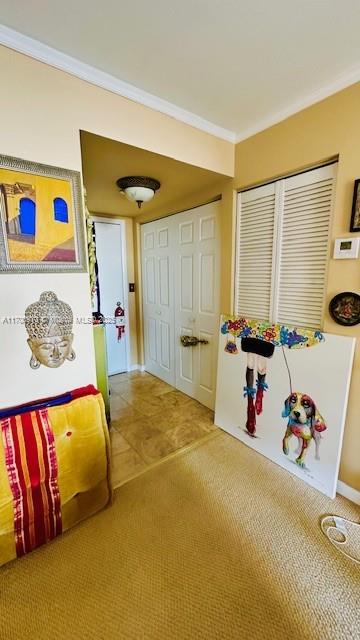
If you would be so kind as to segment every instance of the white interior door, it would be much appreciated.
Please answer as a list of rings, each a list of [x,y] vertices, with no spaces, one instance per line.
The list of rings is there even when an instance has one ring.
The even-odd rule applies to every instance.
[[[145,362],[146,370],[170,384],[175,385],[174,348],[174,306],[172,228],[171,218],[166,218],[162,220],[142,225],[142,268],[144,324]]]
[[[217,353],[219,322],[219,295],[220,285],[218,220],[220,208],[220,202],[213,202],[193,210],[174,216],[175,230],[175,293],[176,379],[176,387],[213,410],[215,403]],[[183,335],[194,336],[207,342],[189,347],[183,347],[179,338]]]
[[[215,202],[142,226],[142,252],[145,364],[146,370],[166,381],[210,408],[214,408],[219,320],[219,219],[220,203]],[[192,335],[207,342],[191,347],[182,347],[180,340],[181,335]]]
[[[119,339],[114,316],[117,303],[120,302],[125,312],[125,332],[128,332],[127,317],[127,310],[125,300],[125,290],[123,256],[123,231],[122,224],[95,221],[96,252],[98,267],[98,275],[100,295],[100,310],[107,320],[106,327],[106,338],[108,369],[108,374],[113,375],[127,370],[127,341],[126,334]]]

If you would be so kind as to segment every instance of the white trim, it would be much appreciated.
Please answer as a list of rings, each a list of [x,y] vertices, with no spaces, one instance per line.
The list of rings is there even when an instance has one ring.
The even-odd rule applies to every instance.
[[[127,373],[131,370],[130,363],[130,340],[129,333],[130,335],[129,316],[129,306],[128,291],[129,283],[127,273],[127,257],[126,234],[126,230],[125,221],[121,219],[113,219],[102,216],[90,215],[90,221],[105,224],[113,224],[121,226],[121,248],[122,258],[123,280],[123,293],[124,299],[125,321],[125,346],[126,368]],[[121,371],[116,373],[122,373]],[[114,373],[109,375],[115,375]]]
[[[116,224],[118,225],[123,223],[124,221],[123,219],[107,217],[108,216],[94,215],[90,214],[90,218],[92,222],[98,222],[112,224]]]
[[[92,84],[103,88],[123,97],[167,115],[175,119],[226,141],[235,142],[235,133],[178,106],[119,79],[114,76],[76,59],[39,41],[10,28],[0,24],[0,44],[10,48],[72,75]]]
[[[129,285],[127,265],[127,253],[126,230],[126,225],[124,220],[120,220],[115,223],[120,223],[121,229],[121,249],[122,257],[123,279],[123,294],[124,298],[125,318],[125,339],[126,361],[126,366],[128,372],[130,369],[130,330],[129,319],[130,315],[129,310]]]
[[[337,189],[337,181],[339,161],[338,157],[331,166],[333,167],[332,199],[331,199],[329,223],[327,246],[326,264],[324,278],[324,289],[322,303],[321,328],[324,329],[326,310],[327,312],[326,306],[327,308],[326,302],[327,292],[329,289],[329,278],[331,254],[332,243],[331,241],[335,217],[335,205]]]
[[[135,371],[138,370],[142,372],[146,371],[145,370],[145,365],[138,364],[134,364],[132,365],[131,365],[129,370],[131,371]]]
[[[303,110],[354,84],[360,80],[360,65],[357,65],[347,72],[340,75],[334,80],[309,94],[278,111],[274,112],[243,131],[238,132],[235,136],[235,142],[236,144],[279,123],[293,115]]]
[[[272,113],[251,126],[237,133],[209,121],[202,117],[119,79],[112,75],[98,69],[4,25],[0,24],[0,44],[10,48],[90,83],[110,91],[123,97],[167,115],[181,122],[219,138],[236,144],[276,124],[355,83],[360,80],[360,64],[354,67],[327,84],[278,111]]]
[[[235,308],[236,274],[234,268],[235,263],[236,263],[238,235],[238,217],[237,213],[238,205],[238,194],[233,190],[232,194],[232,234],[231,263],[232,267],[231,272],[231,298],[230,302],[231,306],[231,314],[235,316]],[[234,229],[236,233],[233,233]]]
[[[357,505],[360,505],[360,491],[357,490],[351,487],[342,481],[339,480],[337,483],[337,493],[341,495]]]
[[[283,227],[284,204],[285,196],[285,180],[283,179],[275,183],[274,223],[273,234],[273,255],[271,276],[270,307],[270,322],[276,323],[277,321],[280,286],[281,249],[282,245]]]
[[[235,316],[238,312],[238,279],[240,260],[240,233],[241,211],[241,193],[239,192],[236,199],[236,216],[235,239],[235,271],[233,281],[233,294],[232,307],[233,313]]]

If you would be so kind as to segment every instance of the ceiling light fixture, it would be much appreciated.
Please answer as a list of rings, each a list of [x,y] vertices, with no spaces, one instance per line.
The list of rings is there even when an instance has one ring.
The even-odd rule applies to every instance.
[[[148,202],[153,198],[155,193],[160,187],[160,182],[157,180],[149,177],[139,176],[128,176],[117,179],[116,183],[122,193],[126,195],[127,199],[133,202],[137,202],[138,207],[140,209],[143,202]]]

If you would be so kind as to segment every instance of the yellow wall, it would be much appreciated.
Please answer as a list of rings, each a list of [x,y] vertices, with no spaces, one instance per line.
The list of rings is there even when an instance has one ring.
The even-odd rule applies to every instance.
[[[337,237],[353,235],[349,233],[350,218],[354,180],[360,176],[360,82],[343,91],[236,145],[234,187],[239,189],[278,177],[318,163],[329,158],[339,156],[335,206],[331,234],[331,255],[333,250],[333,240]],[[340,479],[360,491],[360,424],[359,420],[360,408],[360,349],[358,344],[356,352],[345,433],[340,472]],[[326,296],[325,331],[360,338],[360,326],[349,328],[341,327],[332,320],[327,309],[330,300],[337,293],[344,290],[359,291],[360,277],[360,260],[335,260],[330,258]],[[222,275],[223,287],[229,288],[231,273],[230,261]],[[227,247],[230,254],[230,233],[229,238],[222,247],[225,252]],[[230,227],[230,212],[228,223]]]
[[[0,150],[3,154],[81,171],[81,156],[79,131],[83,130],[146,149],[229,176],[234,176],[234,146],[164,115],[80,80],[1,46],[0,61],[3,87],[12,87],[9,91],[2,91],[1,106]],[[223,312],[231,311],[233,286],[234,190],[282,175],[339,155],[338,183],[332,237],[348,234],[353,182],[359,176],[360,112],[360,85],[356,85],[237,145],[235,162],[236,172],[234,183],[223,184],[222,200],[221,235],[222,240],[221,307]],[[0,325],[1,354],[7,363],[6,381],[0,387],[0,407],[62,392],[69,388],[92,382],[95,374],[91,327],[81,326],[75,337],[78,348],[77,359],[50,375],[48,370],[31,371],[28,365],[28,352],[23,327]],[[76,314],[88,316],[90,312],[90,295],[83,296],[88,282],[88,274],[62,274],[10,275],[2,274],[0,280],[0,315],[21,315],[26,305],[38,298],[42,290],[53,288],[72,305]],[[360,357],[357,349],[340,475],[343,481],[360,490],[360,466],[358,458],[360,435],[357,429],[360,404],[355,391],[360,381]],[[327,302],[339,290],[359,288],[359,262],[330,260]],[[326,313],[325,331],[360,336],[360,328],[344,329],[335,324]],[[187,209],[186,203],[179,203],[179,209]]]
[[[3,86],[11,87],[10,91],[1,91],[1,109],[3,127],[0,132],[1,153],[72,169],[81,169],[81,159],[79,131],[83,130],[148,150],[226,175],[234,176],[234,145],[178,121],[173,118],[100,88],[4,47],[0,47],[0,65]]]
[[[168,156],[187,163],[226,175],[232,176],[234,171],[234,145],[191,127],[172,118],[85,82],[4,47],[0,47],[0,62],[2,86],[12,88],[1,93],[0,109],[2,126],[0,130],[0,150],[2,154],[73,170],[81,171],[80,131],[82,130]],[[6,380],[0,386],[0,408],[63,392],[68,389],[95,382],[95,364],[91,324],[74,324],[76,360],[50,372],[42,367],[35,373],[29,366],[29,351],[26,341],[26,333],[22,325],[0,324],[0,354],[6,365]],[[51,289],[72,306],[75,316],[88,318],[91,312],[90,294],[87,274],[39,274],[32,275],[0,274],[0,316],[22,316],[26,306],[38,298],[42,291]]]
[[[54,247],[63,243],[74,237],[74,222],[73,199],[71,186],[68,181],[53,178],[43,177],[36,177],[36,243],[40,243]],[[54,220],[53,201],[58,197],[64,199],[68,206],[68,222],[66,223]],[[46,229],[43,223],[46,216]]]

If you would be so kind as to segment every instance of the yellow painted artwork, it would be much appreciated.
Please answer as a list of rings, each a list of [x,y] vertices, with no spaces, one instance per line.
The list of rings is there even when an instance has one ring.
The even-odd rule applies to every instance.
[[[74,226],[74,208],[71,182],[65,179],[50,177],[27,173],[5,168],[0,168],[0,199],[6,253],[9,263],[73,263],[77,262]]]

